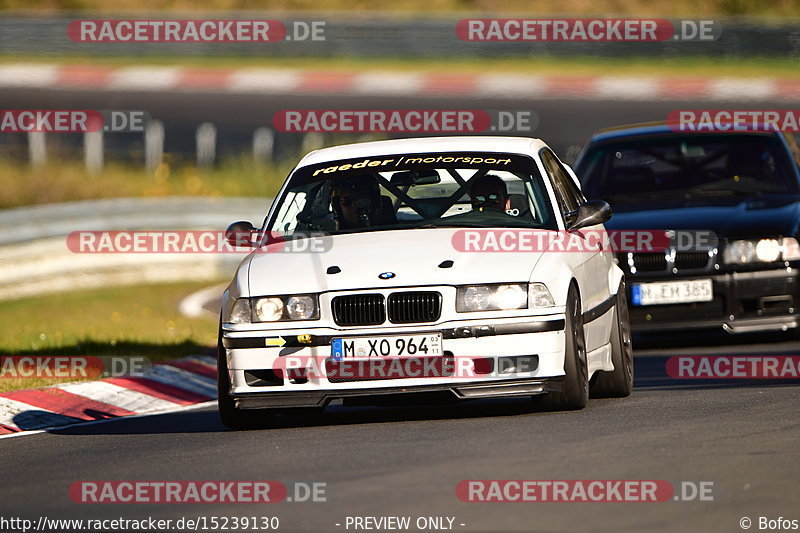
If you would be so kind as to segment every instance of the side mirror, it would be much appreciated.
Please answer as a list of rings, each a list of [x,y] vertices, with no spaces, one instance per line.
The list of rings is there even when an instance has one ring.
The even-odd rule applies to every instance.
[[[254,247],[253,235],[258,231],[249,221],[237,221],[232,224],[226,229],[225,236],[227,242],[230,246],[237,247]]]
[[[574,220],[568,229],[575,230],[603,223],[609,220],[612,216],[612,210],[609,204],[601,200],[592,200],[580,205],[578,209]]]

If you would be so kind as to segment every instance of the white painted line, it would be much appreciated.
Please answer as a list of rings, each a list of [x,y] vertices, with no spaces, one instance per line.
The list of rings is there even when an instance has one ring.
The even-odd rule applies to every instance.
[[[586,96],[601,99],[624,100],[651,100],[658,97],[661,88],[661,84],[658,80],[651,78],[627,77],[601,77],[596,80],[595,85],[595,91]]]
[[[132,415],[121,417],[109,418],[59,426],[54,426],[42,429],[26,431],[4,435],[0,435],[0,440],[3,439],[28,436],[47,432],[51,430],[58,430],[70,427],[79,427],[116,421],[132,419],[191,410],[204,408],[214,406],[218,403],[214,400],[191,405],[176,407],[157,412],[142,414]]]
[[[241,69],[235,71],[229,75],[228,87],[228,91],[233,92],[278,94],[283,93],[290,93],[297,89],[300,83],[300,75],[297,71],[288,70],[266,69]]]
[[[216,381],[182,369],[162,364],[156,364],[143,370],[142,377],[170,385],[213,398],[216,397]]]
[[[413,73],[373,72],[368,72],[355,76],[353,87],[353,92],[359,94],[382,94],[405,95],[414,94],[419,92],[423,85],[423,80],[421,75]]]
[[[107,88],[114,90],[136,90],[159,91],[172,89],[176,87],[180,79],[181,69],[177,67],[130,67],[118,69],[111,74],[110,80]]]
[[[59,67],[51,65],[15,65],[13,64],[0,66],[0,86],[9,87],[50,87],[55,85],[58,77]]]
[[[57,387],[61,390],[130,411],[137,413],[146,413],[181,406],[179,404],[103,381],[89,381],[85,382],[70,383]]]
[[[709,82],[708,98],[716,100],[733,100],[740,101],[768,99],[777,95],[777,85],[773,80],[764,79],[724,78],[715,80]]]
[[[185,297],[179,304],[179,312],[185,316],[190,317],[196,317],[207,316],[213,318],[218,317],[217,313],[210,311],[203,306],[213,300],[220,301],[227,284],[221,284],[202,289]]]

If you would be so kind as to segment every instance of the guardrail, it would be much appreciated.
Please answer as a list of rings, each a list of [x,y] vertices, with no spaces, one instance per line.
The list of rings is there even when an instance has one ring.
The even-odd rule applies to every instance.
[[[271,202],[271,198],[235,198],[167,197],[163,198],[131,198],[87,201],[26,207],[0,211],[0,301],[70,290],[77,290],[108,286],[163,282],[217,280],[231,276],[236,266],[244,258],[243,254],[188,253],[79,254],[69,250],[66,237],[74,231],[165,230],[223,230],[235,220],[248,220],[259,223],[266,214]]]
[[[365,57],[462,57],[588,56],[598,58],[645,56],[654,58],[681,55],[717,57],[800,57],[800,21],[754,21],[735,18],[716,18],[722,30],[720,38],[712,41],[616,42],[467,42],[459,40],[456,34],[457,21],[471,17],[486,17],[485,13],[435,18],[393,18],[371,15],[349,15],[346,19],[340,15],[311,14],[300,16],[266,12],[217,12],[205,16],[216,19],[276,19],[291,27],[296,22],[324,21],[324,41],[304,40],[285,40],[268,43],[87,43],[72,42],[67,35],[67,25],[75,19],[132,18],[129,16],[78,12],[51,18],[7,14],[0,22],[0,54],[73,54],[107,56],[132,56],[161,55],[184,56],[270,56],[295,57],[310,56],[327,57],[342,56]],[[198,13],[185,13],[183,18],[198,18]],[[182,13],[171,13],[168,18],[179,19]],[[147,19],[148,14],[136,13],[136,18]],[[149,18],[160,19],[165,15],[158,14]]]

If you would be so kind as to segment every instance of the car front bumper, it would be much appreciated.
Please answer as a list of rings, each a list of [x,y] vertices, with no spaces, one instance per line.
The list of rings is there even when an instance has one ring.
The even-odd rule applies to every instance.
[[[427,325],[337,329],[329,327],[259,331],[226,330],[223,323],[222,339],[231,383],[230,393],[239,408],[313,407],[325,405],[335,399],[420,392],[444,392],[461,399],[540,394],[559,389],[564,373],[564,314],[560,313],[544,316],[507,318],[495,320],[464,320]],[[453,372],[381,374],[330,374],[323,370],[332,360],[331,340],[338,338],[428,334],[441,333],[444,357],[435,359]],[[415,357],[352,360],[363,364],[396,362],[404,368]]]
[[[237,408],[244,409],[315,407],[325,407],[331,400],[357,398],[371,398],[409,394],[438,393],[449,393],[456,399],[474,399],[536,395],[562,390],[563,377],[539,379],[498,380],[486,383],[452,383],[400,386],[387,386],[349,389],[343,388],[316,391],[312,390],[279,392],[234,394],[233,397]]]
[[[797,328],[800,321],[798,314],[798,269],[791,267],[741,272],[718,273],[654,278],[628,275],[628,299],[632,302],[631,293],[636,283],[653,281],[666,282],[697,279],[712,279],[713,300],[706,302],[638,306],[629,305],[632,330],[640,332],[694,329],[722,329],[729,333],[742,333],[766,331],[784,331]]]

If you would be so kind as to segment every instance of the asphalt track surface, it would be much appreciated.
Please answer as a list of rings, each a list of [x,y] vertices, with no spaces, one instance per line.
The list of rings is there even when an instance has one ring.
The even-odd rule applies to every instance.
[[[241,432],[224,430],[213,408],[118,420],[0,440],[0,460],[3,482],[0,491],[0,517],[51,518],[170,518],[208,516],[279,516],[281,531],[357,531],[345,526],[347,516],[410,516],[413,524],[419,516],[453,516],[455,532],[537,531],[741,531],[740,518],[750,517],[753,530],[759,530],[759,517],[800,519],[800,416],[800,380],[760,380],[676,381],[665,374],[665,361],[672,355],[800,355],[800,342],[786,335],[733,336],[680,333],[635,342],[636,380],[634,394],[626,399],[592,400],[583,411],[563,413],[538,410],[525,400],[480,400],[456,405],[346,408],[332,405],[321,418],[282,415],[273,429]],[[195,95],[85,95],[28,91],[1,91],[10,108],[145,108],[185,126],[216,118],[238,128],[260,125],[278,108],[340,107],[385,109],[419,107],[534,109],[542,122],[537,134],[556,145],[582,144],[594,129],[624,122],[662,119],[671,109],[726,108],[726,103],[677,103],[546,101],[536,103],[439,99],[426,99],[421,103],[399,99],[325,98],[323,102],[296,98]],[[327,502],[260,504],[78,504],[69,499],[70,484],[84,480],[277,480],[291,487],[294,482],[325,482]],[[456,497],[456,484],[468,479],[626,479],[667,480],[678,489],[682,482],[713,482],[712,501],[671,501],[660,503],[463,503]]]
[[[224,430],[213,408],[113,421],[0,440],[4,485],[0,491],[2,516],[65,518],[178,518],[182,516],[279,516],[282,531],[345,531],[346,516],[455,516],[455,531],[740,531],[739,520],[747,515],[757,524],[758,516],[798,518],[798,444],[800,437],[798,382],[677,381],[664,375],[665,358],[678,354],[799,354],[800,344],[788,338],[696,336],[682,342],[652,341],[636,351],[637,380],[634,395],[625,399],[592,400],[583,411],[565,413],[536,410],[528,400],[483,400],[454,405],[387,407],[329,407],[321,418],[282,415],[272,429],[240,432]],[[260,504],[76,504],[67,495],[71,483],[83,480],[277,480],[291,487],[294,482],[325,482],[327,502]],[[670,501],[658,503],[465,503],[458,500],[455,489],[459,481],[473,479],[665,479],[679,488],[682,482],[713,482],[712,501]]]

